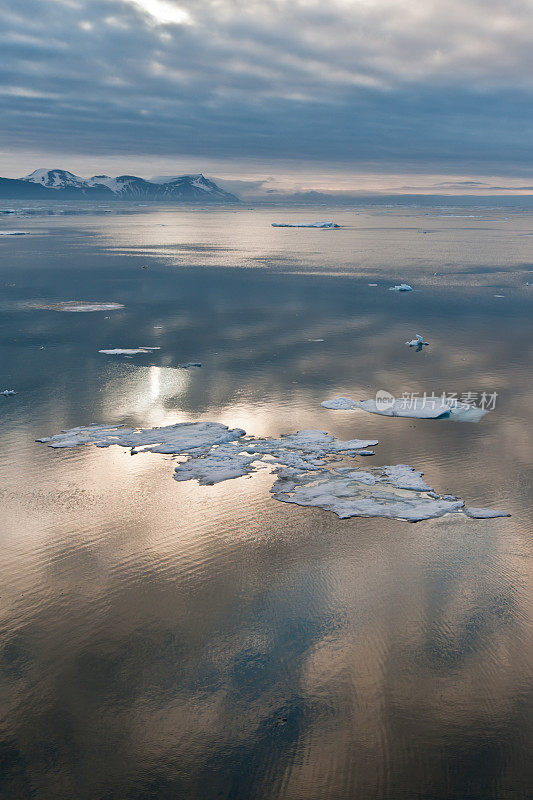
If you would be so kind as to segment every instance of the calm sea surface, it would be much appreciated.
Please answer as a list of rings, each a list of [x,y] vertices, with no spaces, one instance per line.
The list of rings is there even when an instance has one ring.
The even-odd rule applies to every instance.
[[[0,215],[0,230],[27,230],[30,236],[0,236],[0,390],[14,388],[17,395],[0,399],[0,797],[4,800],[175,800],[271,800],[520,800],[531,797],[532,669],[531,513],[532,386],[533,215],[499,210],[410,209],[336,210],[178,210],[149,206],[124,211],[119,205],[70,215]],[[330,512],[279,503],[268,493],[274,477],[267,470],[210,487],[172,480],[173,458],[91,446],[55,451],[34,440],[91,421],[150,427],[194,420],[218,421],[263,436],[317,427],[340,438],[379,438],[371,464],[412,464],[437,491],[459,495],[470,505],[507,509],[510,519],[472,520],[454,515],[413,525],[396,520],[339,519]],[[377,391],[495,394],[495,408],[479,424],[385,418],[361,412],[330,412],[319,405],[331,397],[372,398]],[[69,314],[40,307],[71,300],[122,303],[122,310]],[[341,230],[275,229],[270,222],[335,219]],[[101,348],[161,347],[149,354],[129,358],[99,354]],[[431,345],[418,354],[403,344],[420,331]],[[404,280],[416,290],[404,295],[387,289]],[[176,365],[192,360],[203,366],[185,370]]]

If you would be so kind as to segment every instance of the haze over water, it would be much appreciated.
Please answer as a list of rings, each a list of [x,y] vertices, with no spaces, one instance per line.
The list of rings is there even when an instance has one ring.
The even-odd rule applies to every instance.
[[[1,390],[14,387],[18,395],[1,399],[0,493],[2,508],[0,664],[0,797],[46,800],[138,800],[146,798],[304,798],[308,800],[520,800],[531,796],[531,580],[531,324],[533,215],[498,209],[333,209],[179,210],[136,206],[131,213],[116,203],[111,214],[83,205],[83,215],[1,217],[0,230],[28,230],[28,236],[0,236]],[[457,494],[469,505],[505,509],[510,519],[472,520],[454,515],[415,524],[378,519],[339,520],[333,513],[276,502],[269,493],[274,477],[265,470],[211,487],[172,480],[173,458],[114,447],[54,451],[33,440],[91,422],[148,427],[197,420],[219,421],[257,435],[275,435],[314,427],[342,438],[377,438],[376,454],[363,465],[411,463],[438,492]],[[378,388],[394,393],[497,393],[495,408],[477,424],[388,418],[363,413],[327,411],[319,403],[332,397],[373,398]],[[65,314],[42,307],[71,300],[123,303],[123,310]],[[270,223],[334,219],[341,230],[275,229]],[[100,354],[99,349],[161,347],[131,359]],[[419,331],[431,345],[418,354],[404,344]],[[404,280],[416,290],[405,295],[387,290]],[[178,369],[183,362],[202,362],[202,368]]]

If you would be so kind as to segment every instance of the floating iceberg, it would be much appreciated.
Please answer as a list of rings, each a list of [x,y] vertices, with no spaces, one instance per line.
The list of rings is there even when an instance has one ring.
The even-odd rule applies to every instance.
[[[0,236],[18,236],[27,235],[30,233],[26,231],[20,231],[16,230],[14,231],[0,231]]]
[[[67,448],[92,443],[99,447],[115,445],[131,448],[132,453],[143,452],[172,454],[187,459],[174,468],[174,478],[178,481],[196,479],[201,485],[209,485],[247,475],[259,467],[273,466],[277,478],[271,490],[275,499],[283,502],[316,507],[334,512],[340,517],[386,517],[414,522],[442,516],[449,513],[460,513],[472,518],[506,516],[505,512],[474,508],[465,509],[463,499],[450,495],[439,495],[423,480],[422,473],[405,463],[362,470],[352,467],[327,468],[329,461],[369,454],[364,448],[378,442],[355,439],[343,442],[320,430],[306,430],[276,438],[248,438],[243,429],[230,429],[222,424],[213,422],[193,422],[140,430],[114,425],[99,425],[81,426],[38,440],[54,448]]]
[[[404,292],[408,292],[413,291],[413,288],[409,285],[405,283],[401,283],[401,284],[390,287],[389,288],[390,291]]]
[[[423,341],[422,335],[416,334],[414,339],[406,342],[409,347],[414,347],[418,350],[422,349],[423,346],[428,346],[430,343]]]
[[[149,353],[152,351],[162,349],[159,347],[142,347],[138,348],[130,349],[124,348],[106,349],[102,349],[97,352],[110,355],[127,355],[144,354]]]
[[[12,389],[4,389],[0,394],[7,397],[8,396],[12,396],[16,394],[16,391]]]
[[[35,309],[68,312],[78,313],[91,312],[120,310],[124,308],[123,304],[112,302],[102,303],[75,301],[62,301],[55,303],[39,303],[31,304],[30,307]]]
[[[378,403],[374,400],[356,401],[342,397],[322,402],[323,407],[333,410],[348,410],[361,409],[370,413],[391,417],[400,417],[422,419],[434,419],[449,418],[456,421],[477,422],[489,411],[472,405],[452,400],[445,400],[420,397],[403,399],[395,399],[391,396],[390,404]]]
[[[334,229],[342,227],[334,222],[329,222],[323,221],[325,222],[301,223],[272,223],[272,227],[280,227],[303,228],[311,228]]]

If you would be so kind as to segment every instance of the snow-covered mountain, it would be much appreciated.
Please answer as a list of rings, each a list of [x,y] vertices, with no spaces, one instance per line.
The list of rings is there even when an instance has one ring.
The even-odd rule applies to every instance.
[[[219,199],[224,201],[228,196],[238,200],[235,196],[222,189],[214,182],[207,178],[202,174],[189,174],[191,175],[171,176],[158,176],[150,179],[150,183],[159,185],[164,188],[163,191],[175,194],[179,194],[184,197],[202,199],[209,195],[212,201]]]
[[[193,203],[236,203],[240,202],[236,196],[220,188],[217,184],[200,174],[176,176],[149,181],[133,175],[123,175],[115,177],[99,175],[88,178],[83,178],[65,170],[57,169],[39,169],[18,180],[0,179],[0,197],[48,197],[56,199],[77,197],[131,200],[139,199],[177,201]]]
[[[57,169],[48,170],[44,169],[38,169],[21,179],[22,180],[41,185],[46,188],[60,189],[71,188],[82,189],[86,184],[85,180],[65,170]]]

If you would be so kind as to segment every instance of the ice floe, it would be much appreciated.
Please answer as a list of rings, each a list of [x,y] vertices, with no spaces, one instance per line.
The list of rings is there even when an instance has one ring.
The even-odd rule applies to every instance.
[[[302,223],[272,223],[272,227],[280,227],[303,228],[314,228],[331,229],[340,228],[341,226],[333,222],[322,221],[324,222]]]
[[[420,419],[436,419],[449,418],[456,421],[477,422],[487,413],[489,409],[483,409],[469,404],[451,400],[446,400],[418,397],[405,399],[401,398],[396,399],[391,394],[389,403],[378,402],[374,399],[355,401],[349,398],[341,397],[321,402],[323,407],[333,410],[351,410],[360,409],[375,414],[391,417],[400,417]]]
[[[177,481],[194,480],[203,485],[209,485],[247,475],[260,467],[271,467],[277,478],[271,490],[275,499],[283,502],[316,507],[334,512],[340,517],[382,517],[406,520],[412,522],[439,517],[449,513],[459,513],[472,518],[507,516],[506,512],[476,508],[465,509],[464,500],[452,495],[439,495],[423,478],[423,473],[406,464],[389,465],[366,470],[342,466],[330,468],[328,463],[371,453],[365,447],[377,444],[376,440],[340,440],[320,430],[306,430],[276,438],[257,438],[246,436],[244,430],[213,422],[189,422],[159,428],[137,429],[114,425],[93,425],[76,427],[38,440],[54,448],[67,448],[92,443],[99,447],[119,446],[131,448],[132,453],[147,452],[175,455],[187,459],[175,467],[174,477]]]
[[[429,344],[428,342],[424,341],[422,335],[416,334],[414,339],[406,342],[409,347],[414,347],[418,350],[422,349],[423,346],[428,346]]]
[[[474,519],[484,519],[504,517],[510,517],[511,515],[507,512],[486,508],[469,507],[465,509],[465,513],[470,517]]]
[[[27,235],[30,233],[27,231],[20,231],[17,230],[13,231],[0,231],[0,236],[20,236]]]
[[[144,429],[127,428],[120,425],[97,425],[81,426],[67,430],[55,435],[37,440],[55,448],[66,448],[84,444],[93,443],[100,447],[108,447],[115,444],[130,448],[134,451],[146,450],[159,453],[176,454],[184,452],[206,452],[211,447],[238,439],[246,433],[241,429],[230,429],[223,424],[212,422],[194,422],[190,423],[178,423],[169,426]]]
[[[413,289],[410,285],[405,283],[401,283],[401,284],[390,287],[389,288],[390,291],[404,292],[408,292],[413,291]]]
[[[357,402],[349,398],[343,397],[339,397],[331,400],[323,401],[320,405],[328,409],[335,410],[352,410],[357,407]]]
[[[101,303],[95,302],[69,301],[61,301],[54,303],[34,303],[29,306],[33,309],[46,310],[78,313],[91,312],[119,310],[124,308],[123,304],[112,302]]]
[[[285,435],[277,439],[272,438],[264,439],[251,439],[245,442],[245,452],[269,456],[278,463],[287,466],[305,469],[315,469],[326,464],[325,457],[338,455],[353,456],[357,455],[358,451],[378,444],[377,439],[369,440],[354,439],[346,441],[340,441],[331,435],[321,431],[312,429]]]
[[[191,459],[175,468],[174,478],[179,481],[195,479],[202,485],[210,485],[231,479],[243,476],[253,471],[252,463],[256,460],[257,456],[242,453],[237,443],[217,445],[208,455]]]
[[[350,468],[323,469],[315,473],[287,469],[279,472],[277,480],[271,490],[275,498],[283,502],[320,508],[331,511],[341,518],[358,517],[381,517],[399,519],[414,522],[439,517],[449,513],[462,513],[464,508],[464,501],[460,499],[449,500],[436,494],[428,495],[430,488],[421,478],[421,474],[405,464],[392,467],[375,468],[368,472]]]
[[[111,355],[127,355],[144,354],[152,352],[152,351],[162,349],[159,347],[140,347],[138,348],[130,348],[132,349],[124,348],[102,349],[97,352],[104,354]]]
[[[421,419],[435,419],[448,418],[458,421],[468,421],[477,422],[489,411],[466,403],[436,399],[432,400],[421,397],[407,399],[396,399],[388,408],[378,405],[374,399],[356,402],[356,407],[371,413],[392,417],[401,417]]]

